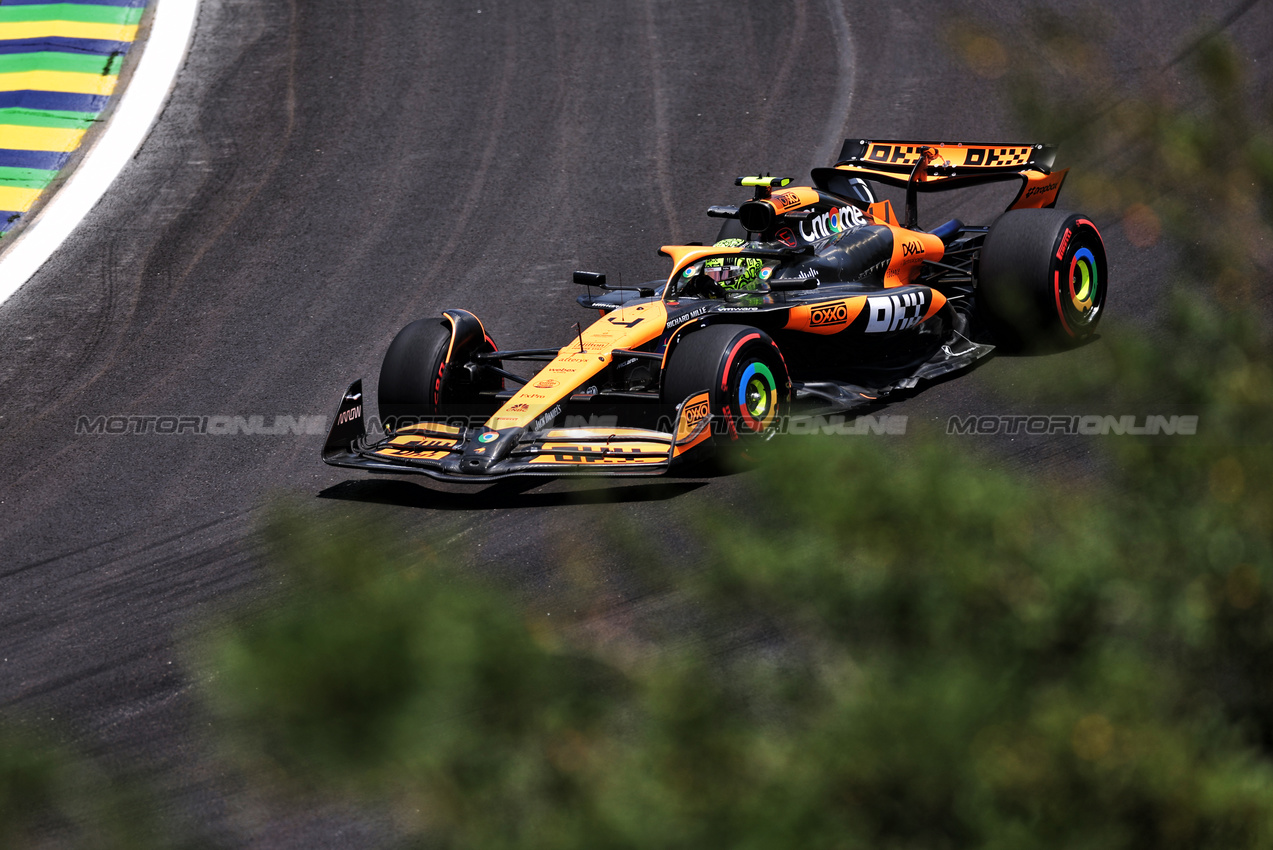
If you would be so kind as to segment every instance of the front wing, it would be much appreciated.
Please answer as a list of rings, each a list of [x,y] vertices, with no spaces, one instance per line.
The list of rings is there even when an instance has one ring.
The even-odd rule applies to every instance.
[[[363,416],[361,380],[354,382],[344,396],[323,451],[323,460],[330,465],[386,473],[419,473],[441,480],[478,483],[501,478],[528,476],[646,476],[662,474],[711,442],[711,422],[706,391],[691,396],[675,407],[674,431],[616,427],[546,428],[518,433],[502,448],[493,443],[488,448],[504,454],[494,461],[481,455],[488,449],[478,438],[493,432],[483,427],[459,427],[439,422],[423,422],[380,435],[368,434]]]

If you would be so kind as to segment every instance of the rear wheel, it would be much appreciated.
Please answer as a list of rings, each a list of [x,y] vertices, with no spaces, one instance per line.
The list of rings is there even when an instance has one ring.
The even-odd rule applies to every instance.
[[[716,436],[745,442],[768,438],[779,428],[790,398],[790,382],[785,363],[777,346],[769,336],[756,328],[736,325],[713,325],[691,333],[672,351],[665,375],[661,396],[664,404],[675,405],[701,391],[708,391],[710,408],[714,421],[723,422],[724,431],[716,429]]]
[[[987,234],[979,260],[978,304],[998,342],[1014,349],[1032,349],[1071,345],[1093,334],[1101,317],[1107,288],[1107,267],[1103,242],[1095,225],[1084,216],[1061,210],[1011,210],[996,221]]]
[[[472,378],[462,362],[457,363],[447,360],[452,338],[452,327],[445,318],[418,320],[409,324],[400,331],[391,343],[382,362],[377,393],[380,418],[391,428],[417,420],[467,412],[480,401],[481,391],[499,388],[498,376],[485,380]]]

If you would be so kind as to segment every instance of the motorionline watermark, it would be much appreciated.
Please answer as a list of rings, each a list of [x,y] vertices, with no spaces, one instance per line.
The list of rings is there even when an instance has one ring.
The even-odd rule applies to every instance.
[[[119,415],[77,416],[75,427],[75,435],[141,435],[146,434],[167,435],[228,436],[237,435],[264,436],[301,436],[326,434],[329,427],[329,417],[322,415],[246,415]]]
[[[986,415],[950,416],[947,422],[946,433],[950,435],[1029,435],[1033,436],[1056,435],[1105,436],[1193,436],[1197,434],[1199,416],[1193,415],[999,415]]]
[[[908,416],[893,414],[867,415],[824,414],[782,416],[775,419],[769,429],[779,434],[848,436],[857,435],[880,435],[901,436],[907,434]],[[730,423],[723,417],[713,417],[712,427],[715,434],[728,434]]]
[[[797,415],[779,416],[762,428],[766,433],[804,435],[906,435],[908,419],[907,415],[873,415],[851,416],[832,414],[828,415]],[[545,427],[545,429],[598,428],[614,428],[620,425],[618,416],[610,415],[565,416],[560,424]],[[714,435],[725,436],[736,434],[739,429],[738,423],[726,416],[711,415],[708,425]],[[665,416],[658,421],[654,429],[666,433],[675,433],[677,424],[673,418]]]
[[[121,414],[76,417],[75,435],[320,436],[328,433],[331,419],[323,415],[141,415]],[[1195,436],[1198,429],[1198,415],[1068,415],[975,414],[947,418],[946,434],[985,436],[1001,435],[1154,436]],[[765,429],[780,434],[805,435],[906,435],[908,426],[908,416],[891,414],[869,415],[824,414],[780,416]],[[542,429],[611,428],[620,426],[618,415],[565,416],[555,423],[542,423]],[[462,430],[483,429],[488,421],[485,417],[452,417],[440,421]],[[403,419],[381,422],[374,418],[367,422],[368,431],[386,431],[418,421]],[[728,434],[731,425],[725,417],[714,416],[710,426],[715,433]],[[656,429],[670,432],[674,425],[670,419],[657,424]]]
[[[814,434],[841,435],[904,435],[907,431],[908,416],[902,415],[868,415],[856,416],[840,414],[821,415],[802,414],[777,416],[760,429],[768,433],[805,435]],[[657,418],[647,410],[630,418],[609,414],[571,415],[547,417],[532,422],[527,429],[531,431],[545,431],[579,429],[603,429],[634,426],[647,427],[666,433],[675,433],[678,427],[678,419],[664,414]],[[369,420],[368,431],[378,426],[388,431],[431,422],[445,425],[460,431],[485,428],[488,419],[484,417],[464,417],[452,416],[438,419],[399,418],[382,421],[373,418]],[[737,420],[718,414],[706,414],[711,417],[708,426],[714,434],[725,436],[736,434],[740,426]],[[691,420],[693,429],[699,426],[700,420]]]
[[[75,435],[250,436],[304,436],[327,435],[331,424],[330,418],[323,415],[117,415],[78,416],[75,425]],[[832,414],[828,415],[802,415],[777,417],[766,429],[780,434],[871,435],[905,435],[909,418],[904,415],[872,415],[852,416]],[[484,429],[488,420],[484,415],[423,420],[403,417],[382,422],[373,416],[365,424],[369,433],[386,432],[423,422],[437,422],[463,431]],[[567,415],[552,423],[540,423],[531,430],[591,428],[599,429],[620,427],[620,417],[615,415]],[[714,432],[726,434],[730,433],[730,424],[724,417],[714,416],[710,425]],[[666,432],[674,431],[674,424],[669,417],[655,427]]]
[[[831,415],[780,415],[762,428],[765,432],[802,435],[820,434],[833,435],[906,435],[908,419],[905,415]],[[618,415],[604,414],[559,416],[547,421],[537,420],[530,424],[529,431],[541,431],[580,429],[603,429],[623,427],[629,423]],[[461,431],[484,429],[489,419],[484,417],[453,417],[422,419],[405,417],[381,421],[373,417],[368,422],[368,430],[391,431],[425,423],[442,424]],[[708,426],[714,434],[725,436],[736,433],[739,427],[736,421],[720,414],[709,414],[711,418]],[[677,429],[677,419],[665,415],[655,421],[653,416],[643,421],[655,423],[652,430],[673,434]]]

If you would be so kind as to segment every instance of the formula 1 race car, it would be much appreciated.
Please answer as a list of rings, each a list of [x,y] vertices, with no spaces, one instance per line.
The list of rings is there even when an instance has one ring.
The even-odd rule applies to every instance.
[[[342,400],[321,457],[331,465],[471,482],[518,475],[652,475],[709,452],[711,446],[765,439],[783,430],[794,405],[844,410],[876,403],[890,393],[969,366],[1000,346],[1016,349],[1072,344],[1092,334],[1101,316],[1106,290],[1106,258],[1100,233],[1086,216],[1053,209],[1067,171],[1052,171],[1055,149],[1045,145],[846,140],[836,165],[812,170],[812,187],[792,187],[788,178],[739,177],[755,196],[740,205],[711,207],[707,214],[724,220],[716,245],[663,246],[673,264],[669,278],[633,287],[610,287],[601,273],[575,272],[575,282],[591,287],[578,301],[602,316],[561,347],[500,351],[475,315],[461,309],[410,323],[393,340],[383,360],[378,389],[380,427],[368,432],[361,381],[353,382]],[[986,227],[952,220],[928,231],[917,228],[917,194],[994,182],[1019,181],[1021,188],[1007,210]],[[890,201],[876,200],[873,183],[906,189],[905,211],[900,222]],[[510,366],[534,362],[537,372],[519,376]]]

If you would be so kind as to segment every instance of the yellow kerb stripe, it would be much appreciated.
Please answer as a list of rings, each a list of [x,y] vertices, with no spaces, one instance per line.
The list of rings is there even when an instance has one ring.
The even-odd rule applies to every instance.
[[[41,193],[40,189],[21,188],[6,186],[0,186],[0,210],[16,212],[24,212],[29,209]]]
[[[68,152],[77,149],[86,130],[78,129],[36,127],[13,125],[0,125],[0,149]]]
[[[116,86],[117,77],[112,75],[106,76],[94,74],[48,71],[29,71],[16,73],[0,74],[0,91],[13,91],[32,90],[97,95],[110,95]]]
[[[89,23],[69,21],[32,21],[22,22],[0,23],[0,40],[23,39],[37,39],[55,37],[96,40],[132,42],[136,37],[137,25],[125,25],[113,23]]]

